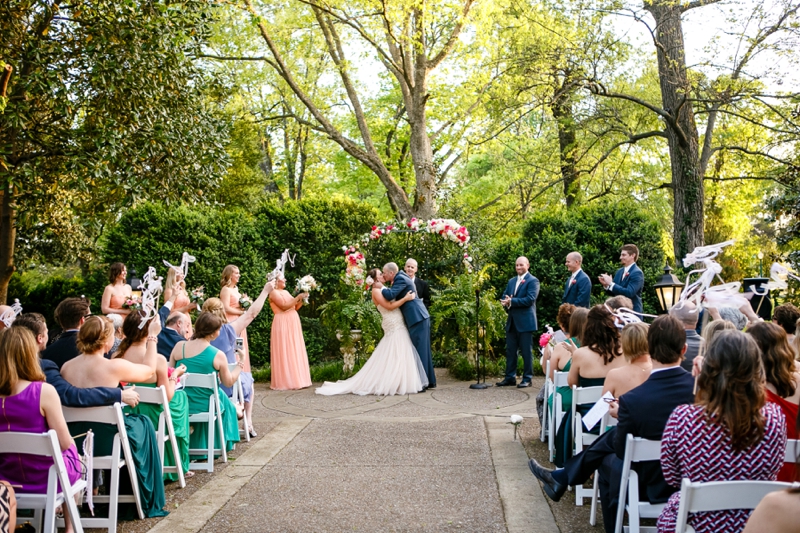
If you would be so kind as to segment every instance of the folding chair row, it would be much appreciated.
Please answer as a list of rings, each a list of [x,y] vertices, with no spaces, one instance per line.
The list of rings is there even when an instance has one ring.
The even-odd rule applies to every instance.
[[[239,403],[244,404],[244,395],[241,377],[239,377],[233,386],[232,391],[231,401],[235,404]],[[250,436],[249,427],[252,425],[245,409],[241,422],[241,426],[239,429],[239,433],[244,435],[246,442],[250,442]],[[228,365],[230,371],[232,372],[238,365],[234,363]]]
[[[566,413],[563,404],[562,395],[558,392],[561,387],[569,387],[567,379],[569,373],[556,371],[553,374],[552,388],[553,400],[552,407],[549,412],[550,416],[548,422],[548,445],[550,453],[550,461],[553,462],[555,455],[555,443],[557,430],[560,425],[562,420]]]
[[[206,461],[190,463],[190,470],[204,470],[213,473],[215,454],[221,455],[223,463],[227,462],[226,444],[221,411],[216,373],[204,374],[186,373],[184,377],[184,388],[192,387],[211,390],[209,397],[207,411],[189,415],[189,424],[205,424],[207,428],[207,448],[189,448],[189,457],[203,455],[207,457]],[[220,448],[215,448],[215,432],[219,432]]]

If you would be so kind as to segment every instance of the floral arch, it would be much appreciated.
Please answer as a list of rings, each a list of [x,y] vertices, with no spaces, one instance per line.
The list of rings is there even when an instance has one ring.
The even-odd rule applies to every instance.
[[[343,280],[349,286],[358,290],[368,290],[364,280],[367,276],[366,261],[361,245],[378,240],[391,233],[425,233],[439,235],[445,240],[455,243],[464,250],[462,260],[465,267],[468,271],[472,271],[472,259],[467,250],[470,239],[469,231],[455,220],[439,218],[426,221],[414,218],[404,224],[381,223],[372,227],[370,232],[362,236],[359,242],[341,247],[345,255],[346,269]]]

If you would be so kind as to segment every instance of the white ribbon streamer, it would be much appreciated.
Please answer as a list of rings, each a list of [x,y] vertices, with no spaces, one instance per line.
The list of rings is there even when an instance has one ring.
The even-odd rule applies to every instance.
[[[89,430],[86,435],[83,444],[83,460],[86,470],[85,500],[93,517],[94,516],[93,497],[93,447],[94,435],[92,430]]]
[[[18,315],[22,312],[22,307],[19,301],[19,299],[15,299],[14,304],[0,317],[0,321],[4,324],[6,328],[10,328],[13,323]]]
[[[143,282],[141,286],[142,290],[142,309],[144,316],[140,322],[139,329],[142,329],[146,323],[157,315],[157,303],[162,291],[162,278],[157,277],[155,268],[150,266],[143,277]]]
[[[714,260],[722,251],[726,247],[735,243],[734,239],[717,244],[697,247],[683,259],[684,268],[702,262],[703,268],[690,271],[686,279],[686,284],[678,302],[676,305],[683,306],[685,302],[693,302],[698,310],[703,306],[702,299],[705,295],[705,307],[733,307],[738,308],[749,303],[747,298],[739,292],[740,282],[725,283],[720,276],[723,267]],[[717,277],[723,284],[712,287],[711,285]],[[700,274],[694,282],[690,283],[692,274]]]
[[[281,256],[281,258],[276,261],[276,268],[270,273],[269,278],[270,281],[276,279],[280,276],[284,274],[285,268],[286,263],[289,263],[293,268],[296,254],[290,256],[289,249],[285,249]]]
[[[162,262],[168,267],[174,269],[179,272],[182,272],[184,278],[186,278],[188,271],[189,263],[192,263],[196,261],[195,257],[190,255],[186,252],[183,252],[181,261],[180,266],[175,266],[165,260]]]

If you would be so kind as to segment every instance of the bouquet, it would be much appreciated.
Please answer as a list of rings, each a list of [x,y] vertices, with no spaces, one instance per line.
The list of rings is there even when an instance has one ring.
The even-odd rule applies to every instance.
[[[126,298],[122,305],[122,309],[136,310],[140,310],[142,307],[142,300],[140,296],[131,296]]]
[[[240,307],[244,310],[247,310],[252,304],[253,303],[251,299],[245,294],[241,294],[239,300]]]
[[[298,290],[302,292],[310,292],[313,290],[318,289],[318,285],[315,279],[310,275],[306,275],[298,280],[296,285]],[[309,299],[305,297],[304,301],[307,305]]]
[[[196,304],[198,309],[201,309],[206,299],[204,292],[204,286],[200,286],[192,290],[189,295],[191,302]]]
[[[554,332],[551,326],[548,324],[546,327],[546,332],[541,335],[539,339],[539,345],[542,349],[549,345],[549,346],[553,347],[555,344]]]

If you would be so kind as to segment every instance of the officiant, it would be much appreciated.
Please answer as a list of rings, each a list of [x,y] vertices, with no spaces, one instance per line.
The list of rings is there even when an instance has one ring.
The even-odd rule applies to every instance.
[[[416,291],[417,297],[421,299],[428,310],[431,304],[430,297],[430,291],[429,284],[425,281],[417,277],[416,274],[418,270],[418,264],[416,260],[412,258],[408,258],[405,264],[404,269],[405,273],[410,277],[414,284]]]

